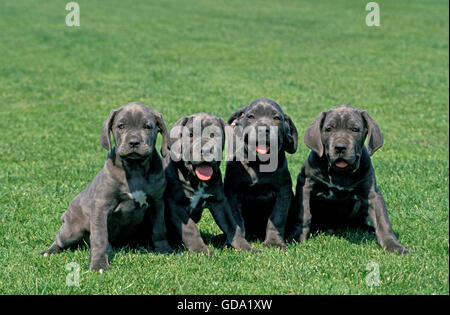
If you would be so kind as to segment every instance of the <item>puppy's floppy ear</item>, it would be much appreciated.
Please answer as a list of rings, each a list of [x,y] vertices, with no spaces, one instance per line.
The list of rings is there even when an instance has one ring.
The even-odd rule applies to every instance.
[[[170,150],[170,156],[172,160],[179,161],[182,159],[183,149],[182,137],[183,135],[183,130],[189,120],[189,116],[187,117],[183,117],[178,120],[171,128],[169,132],[167,148]]]
[[[285,114],[284,115],[284,124],[283,122],[284,130],[284,137],[283,147],[285,151],[291,154],[295,153],[297,151],[298,143],[298,133],[296,127],[293,122],[289,115]]]
[[[161,149],[160,151],[163,158],[167,155],[168,143],[168,131],[162,116],[159,112],[158,112],[154,110],[153,111],[155,118],[156,125],[158,129],[158,132],[160,132],[162,136],[162,140]]]
[[[247,106],[244,107],[238,110],[229,118],[227,122],[232,126],[236,125],[243,116]]]
[[[368,152],[370,156],[372,155],[383,145],[384,141],[381,131],[378,125],[370,116],[366,111],[362,111],[361,114],[366,123],[367,129],[367,137],[368,141],[367,142],[367,146]]]
[[[306,146],[314,151],[321,157],[323,154],[324,150],[322,141],[321,130],[323,122],[326,116],[327,112],[323,112],[317,116],[313,122],[310,125],[306,131],[304,135],[304,142]]]
[[[187,123],[189,119],[188,115],[187,117],[183,117],[178,120],[171,128],[169,132],[167,146],[167,147],[170,151],[171,146],[173,145],[175,141],[179,140],[182,136],[182,130],[178,130],[181,131],[178,133],[172,132],[177,129],[184,127]]]
[[[101,145],[109,152],[111,152],[112,146],[111,144],[110,133],[112,129],[113,122],[116,115],[119,110],[111,110],[109,116],[104,122],[102,126],[100,140]]]

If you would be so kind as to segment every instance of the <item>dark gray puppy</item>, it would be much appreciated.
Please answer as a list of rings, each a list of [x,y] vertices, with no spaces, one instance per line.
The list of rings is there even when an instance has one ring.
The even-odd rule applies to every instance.
[[[166,228],[164,220],[164,207],[163,194],[166,186],[166,182],[161,158],[155,148],[155,144],[158,132],[162,134],[163,139],[162,144],[161,155],[166,156],[167,130],[163,120],[161,114],[140,103],[129,103],[116,110],[112,110],[102,127],[100,140],[103,147],[108,150],[108,155],[104,166],[84,191],[77,195],[61,218],[63,222],[55,241],[50,248],[40,254],[50,254],[57,253],[66,248],[79,243],[84,240],[90,244],[90,270],[102,270],[109,269],[108,255],[111,250],[111,243],[134,239],[137,235],[143,235],[152,241],[156,251],[167,252],[173,251],[166,240]],[[115,148],[111,146],[110,132],[112,132],[115,144]]]
[[[308,236],[311,230],[325,230],[343,227],[361,227],[375,232],[379,244],[389,252],[407,253],[409,249],[399,243],[393,232],[388,216],[385,201],[376,184],[375,174],[370,157],[373,153],[383,145],[383,138],[377,123],[371,118],[367,112],[348,105],[339,105],[319,115],[308,128],[304,136],[304,142],[312,151],[303,166],[297,180],[296,195],[289,221],[289,239],[304,241]],[[368,225],[369,219],[374,226]],[[367,137],[367,149],[364,143]]]
[[[222,151],[225,139],[225,120],[206,113],[198,113],[190,116],[181,118],[171,129],[169,133],[169,153],[165,159],[165,170],[168,183],[165,197],[167,210],[165,219],[168,223],[169,239],[181,240],[191,252],[203,252],[213,255],[213,253],[205,244],[196,225],[200,219],[204,208],[208,208],[211,212],[215,221],[226,236],[226,243],[238,250],[251,250],[250,246],[243,236],[241,231],[234,218],[224,192],[221,173],[219,166],[222,159]],[[209,157],[203,154],[196,158],[193,151],[198,153],[206,148],[211,153]],[[181,148],[183,138],[185,142],[185,147]]]
[[[228,123],[235,127],[235,129],[241,128],[245,130],[257,130],[261,128],[267,130],[271,127],[277,127],[277,134],[272,138],[268,132],[258,136],[258,144],[251,146],[252,135],[243,131],[244,150],[245,152],[244,159],[236,157],[228,161],[224,180],[225,192],[241,228],[245,233],[246,237],[264,239],[264,246],[274,246],[286,250],[285,238],[285,228],[290,202],[293,197],[291,176],[288,167],[285,152],[292,154],[297,151],[298,136],[296,127],[288,115],[284,113],[280,106],[272,100],[265,98],[261,98],[238,110],[229,118]],[[274,161],[265,160],[269,154],[276,162],[275,168],[270,171],[263,171],[262,167]],[[252,154],[257,156],[255,160],[249,158]],[[261,146],[260,140],[265,141],[265,146]],[[276,146],[271,146],[276,139]]]

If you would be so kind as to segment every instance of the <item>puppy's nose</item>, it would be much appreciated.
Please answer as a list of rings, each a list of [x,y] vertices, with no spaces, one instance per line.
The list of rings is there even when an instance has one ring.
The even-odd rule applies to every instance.
[[[135,148],[139,147],[140,143],[140,142],[137,138],[133,138],[129,140],[129,145],[131,148]]]
[[[347,148],[346,144],[342,143],[336,143],[334,147],[336,153],[345,153]]]

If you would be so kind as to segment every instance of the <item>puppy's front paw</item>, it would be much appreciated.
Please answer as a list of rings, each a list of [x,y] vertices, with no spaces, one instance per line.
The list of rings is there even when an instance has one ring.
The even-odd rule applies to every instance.
[[[201,250],[195,251],[198,253],[203,253],[207,254],[211,257],[215,257],[215,252],[211,250],[206,246],[205,246],[200,249]]]
[[[190,251],[196,253],[203,253],[207,254],[212,257],[216,256],[215,255],[214,251],[210,250],[206,245],[202,246],[198,246],[194,248],[191,248]]]
[[[90,266],[90,270],[93,271],[98,271],[101,273],[104,271],[111,269],[107,259],[98,259],[94,261],[91,261]]]
[[[298,242],[300,243],[305,242],[308,238],[308,233],[301,233],[299,237],[298,238]]]
[[[399,254],[404,255],[412,253],[412,251],[408,248],[399,243],[398,241],[394,240],[389,240],[387,241],[386,241],[383,247],[385,248],[385,250],[391,253],[395,253]]]
[[[215,257],[215,252],[209,249],[210,248],[205,248],[207,249],[206,253],[211,257]]]
[[[278,233],[274,230],[267,231],[266,238],[264,242],[264,246],[267,247],[276,247],[282,250],[286,251],[287,249],[287,247],[285,243]]]
[[[232,241],[231,246],[237,250],[239,250],[252,251],[252,247],[250,245],[245,239],[241,237],[237,237]]]
[[[279,240],[267,240],[264,242],[264,246],[267,247],[275,247],[280,249],[284,251],[288,250],[287,249],[287,247],[285,243]]]

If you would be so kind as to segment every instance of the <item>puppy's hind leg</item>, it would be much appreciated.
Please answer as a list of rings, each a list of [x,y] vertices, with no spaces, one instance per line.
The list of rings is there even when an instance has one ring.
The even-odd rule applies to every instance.
[[[61,217],[63,223],[59,230],[59,231],[53,244],[46,250],[39,254],[46,256],[52,254],[60,253],[64,249],[76,244],[80,242],[84,239],[88,232],[87,226],[89,226],[89,219],[83,212],[80,206],[72,204],[68,209]]]

